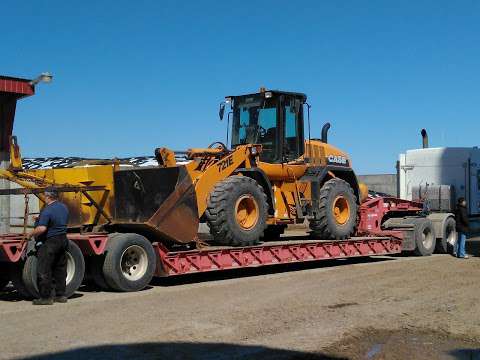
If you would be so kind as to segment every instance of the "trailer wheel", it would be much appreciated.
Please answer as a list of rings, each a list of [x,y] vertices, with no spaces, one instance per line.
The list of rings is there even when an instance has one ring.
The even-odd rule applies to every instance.
[[[433,223],[430,219],[423,218],[413,220],[414,226],[415,241],[416,247],[414,251],[415,255],[420,256],[430,256],[434,252],[436,245],[436,237]]]
[[[112,289],[123,292],[130,292],[142,290],[149,284],[153,277],[156,266],[156,256],[152,244],[143,236],[133,233],[126,233],[124,234],[117,234],[109,240],[103,267],[103,272],[106,282]]]
[[[320,190],[319,201],[319,212],[315,219],[310,220],[310,227],[313,236],[324,239],[344,239],[354,234],[357,223],[358,207],[356,197],[352,188],[349,183],[344,180],[338,178],[334,178],[326,182]]]
[[[1,276],[0,277],[0,291],[3,291],[5,287],[9,284],[10,281],[8,277],[3,275]]]
[[[65,296],[68,297],[72,296],[78,289],[81,285],[85,274],[85,264],[82,252],[78,246],[73,242],[69,240],[69,248],[67,252],[67,267],[66,290]],[[27,290],[32,296],[36,298],[40,296],[38,288],[37,273],[37,268],[38,260],[36,255],[31,255],[26,259],[22,274],[23,281]]]
[[[111,289],[106,280],[103,271],[103,267],[105,259],[105,255],[99,255],[97,256],[92,256],[89,262],[89,266],[88,270],[90,277],[93,282],[99,289],[107,291]]]
[[[447,253],[452,253],[457,240],[456,223],[454,218],[450,217],[444,222],[443,233],[443,237],[437,240],[436,248],[437,252],[446,254]]]
[[[264,232],[264,235],[261,240],[266,241],[274,241],[279,240],[281,236],[284,232],[287,227],[287,225],[268,225]]]
[[[28,290],[23,280],[22,274],[23,274],[24,263],[23,261],[19,263],[17,263],[12,265],[10,269],[10,275],[12,283],[15,289],[20,296],[27,300],[29,300],[33,298],[33,296]]]
[[[10,281],[9,270],[9,264],[7,263],[1,263],[0,261],[0,291],[4,291],[2,290],[7,286]]]
[[[207,209],[205,213],[211,234],[213,235],[215,242],[225,245],[238,246],[242,246],[255,245],[263,235],[266,225],[268,207],[267,202],[267,197],[263,189],[254,179],[243,176],[231,176],[216,184],[208,201]]]

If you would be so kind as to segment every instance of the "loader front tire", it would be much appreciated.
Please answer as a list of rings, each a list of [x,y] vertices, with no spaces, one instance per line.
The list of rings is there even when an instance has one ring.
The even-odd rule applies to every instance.
[[[324,183],[320,190],[319,201],[319,210],[314,219],[310,220],[310,228],[314,237],[324,239],[335,239],[339,240],[347,238],[354,235],[357,223],[357,215],[358,209],[357,200],[353,190],[349,183],[344,180],[338,178],[334,178]]]
[[[264,234],[268,213],[267,197],[263,189],[255,180],[245,176],[230,176],[216,185],[213,190],[208,201],[207,208],[205,215],[215,242],[223,245],[236,246],[247,246],[256,244]]]

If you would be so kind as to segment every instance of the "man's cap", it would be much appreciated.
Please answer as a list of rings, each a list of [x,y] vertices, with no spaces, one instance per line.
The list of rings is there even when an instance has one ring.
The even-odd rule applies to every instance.
[[[55,198],[58,197],[58,191],[55,187],[51,186],[45,188],[44,193],[45,195],[50,196]]]

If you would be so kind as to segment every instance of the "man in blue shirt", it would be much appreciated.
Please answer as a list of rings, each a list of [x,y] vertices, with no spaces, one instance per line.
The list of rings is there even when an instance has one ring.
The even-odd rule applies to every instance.
[[[67,228],[69,212],[66,206],[58,200],[58,192],[53,188],[47,188],[44,193],[45,205],[41,212],[35,224],[35,229],[28,235],[35,238],[39,247],[37,254],[38,264],[37,262],[38,283],[40,298],[33,301],[33,305],[52,305],[54,301],[64,303],[68,301],[65,295],[66,287],[67,265],[67,257],[66,253],[68,249]],[[52,277],[56,285],[52,287]]]

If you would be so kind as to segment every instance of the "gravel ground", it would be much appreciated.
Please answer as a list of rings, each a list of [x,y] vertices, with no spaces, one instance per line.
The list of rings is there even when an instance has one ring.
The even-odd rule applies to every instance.
[[[158,359],[435,359],[480,359],[480,292],[479,287],[480,257],[460,261],[448,255],[436,255],[429,257],[390,257],[359,259],[231,271],[217,274],[202,274],[174,279],[157,279],[150,288],[138,293],[116,293],[100,292],[84,287],[69,303],[35,308],[28,302],[19,300],[12,290],[0,294],[0,327],[2,334],[0,358],[109,359],[145,358]],[[469,243],[470,253],[480,253],[477,241]]]

